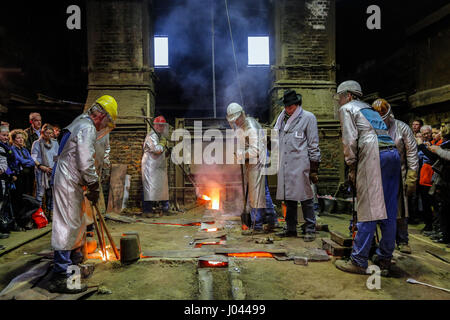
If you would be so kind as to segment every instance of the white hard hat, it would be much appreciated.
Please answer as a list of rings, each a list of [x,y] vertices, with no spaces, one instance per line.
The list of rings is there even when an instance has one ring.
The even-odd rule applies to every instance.
[[[244,113],[242,106],[237,103],[230,103],[227,108],[227,113],[226,117],[229,122],[233,122],[237,120],[242,113]]]
[[[337,89],[337,94],[340,94],[345,92],[349,92],[361,97],[363,95],[361,87],[359,83],[353,80],[347,80],[349,81],[345,81],[340,84]]]

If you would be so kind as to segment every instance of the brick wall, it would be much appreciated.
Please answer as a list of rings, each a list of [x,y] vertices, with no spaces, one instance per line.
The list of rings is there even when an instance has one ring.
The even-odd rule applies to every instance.
[[[132,132],[114,131],[110,134],[111,148],[111,164],[127,164],[127,174],[131,175],[130,193],[127,207],[141,207],[142,184],[141,177],[141,162],[143,151],[142,147],[146,134],[145,130],[137,130]]]
[[[319,144],[322,155],[322,161],[319,171],[319,190],[321,194],[334,193],[340,179],[343,179],[343,167],[339,125],[337,113],[337,106],[331,97],[336,90],[335,59],[335,0],[281,0],[275,2],[275,22],[274,26],[275,54],[274,76],[272,91],[272,101],[271,120],[275,119],[283,107],[277,106],[276,101],[282,97],[285,89],[294,89],[304,97],[302,105],[304,109],[314,113],[319,123]]]
[[[88,51],[89,76],[88,81],[88,95],[85,107],[90,107],[95,100],[102,95],[108,94],[114,97],[118,104],[118,116],[117,127],[110,135],[111,153],[111,164],[127,164],[127,174],[131,175],[130,195],[128,207],[140,207],[142,193],[141,170],[142,147],[146,134],[146,127],[141,119],[131,117],[136,116],[142,116],[141,109],[149,110],[149,115],[153,117],[155,101],[154,84],[154,74],[150,59],[151,43],[151,1],[141,0],[130,0],[126,1],[112,0],[89,0],[87,5]]]

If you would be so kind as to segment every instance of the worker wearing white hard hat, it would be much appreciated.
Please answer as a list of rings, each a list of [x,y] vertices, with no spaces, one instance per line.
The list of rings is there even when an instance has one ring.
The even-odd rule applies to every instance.
[[[272,200],[268,191],[267,177],[263,173],[264,164],[267,154],[265,135],[259,122],[252,117],[246,116],[245,112],[240,104],[234,103],[230,103],[227,108],[227,113],[226,117],[231,127],[235,130],[238,141],[237,160],[243,162],[245,158],[245,179],[248,190],[248,199],[251,209],[252,228],[247,232],[243,232],[244,235],[255,233],[264,233],[263,226],[265,218],[267,223],[266,231],[272,231],[277,225],[277,218],[273,206]]]
[[[360,100],[362,96],[361,86],[354,79],[342,83],[338,86],[335,98],[340,105],[339,114],[342,131],[343,148],[345,161],[349,168],[348,180],[356,190],[357,208],[357,232],[355,237],[350,260],[346,261],[342,260],[336,261],[336,267],[341,270],[352,273],[365,274],[368,266],[368,262],[372,241],[378,224],[380,224],[382,236],[374,260],[386,274],[388,272],[395,245],[397,210],[397,198],[401,174],[400,156],[393,140],[389,135],[388,128],[378,113],[368,104]]]

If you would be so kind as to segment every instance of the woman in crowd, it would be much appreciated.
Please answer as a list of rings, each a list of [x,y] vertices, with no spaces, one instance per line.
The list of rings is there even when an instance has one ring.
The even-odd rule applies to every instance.
[[[54,159],[57,155],[59,146],[57,141],[52,138],[54,134],[54,128],[49,124],[45,124],[41,130],[41,135],[39,139],[33,143],[31,151],[31,156],[36,165],[35,171],[36,181],[36,198],[42,207],[43,198],[45,194],[45,212],[48,220],[51,221],[52,209],[53,209],[52,202],[52,190],[50,184],[52,170],[54,163]]]
[[[450,248],[450,200],[448,195],[450,194],[450,124],[447,124],[441,128],[440,135],[442,138],[442,142],[440,146],[434,145],[429,146],[428,149],[437,155],[437,160],[433,166],[434,171],[433,180],[433,185],[430,191],[434,193],[434,195],[438,211],[440,233],[435,237],[434,241],[440,243],[446,243]]]
[[[15,189],[13,193],[13,199],[12,199],[14,214],[17,215],[20,211],[22,207],[22,195],[25,194],[32,196],[34,183],[34,171],[35,163],[25,146],[25,142],[27,138],[27,134],[21,129],[16,129],[10,132],[10,137],[11,151],[13,152],[15,159],[15,165],[19,170],[17,178],[15,182]]]

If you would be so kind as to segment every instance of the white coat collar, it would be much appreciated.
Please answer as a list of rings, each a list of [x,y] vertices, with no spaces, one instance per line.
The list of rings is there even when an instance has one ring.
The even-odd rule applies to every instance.
[[[298,117],[300,117],[303,112],[302,106],[300,105],[296,110],[289,118],[286,123],[283,129],[284,132],[287,132],[292,122]],[[280,130],[281,126],[285,116],[285,110],[283,110],[280,114],[278,118],[275,126],[274,129],[279,130]]]

